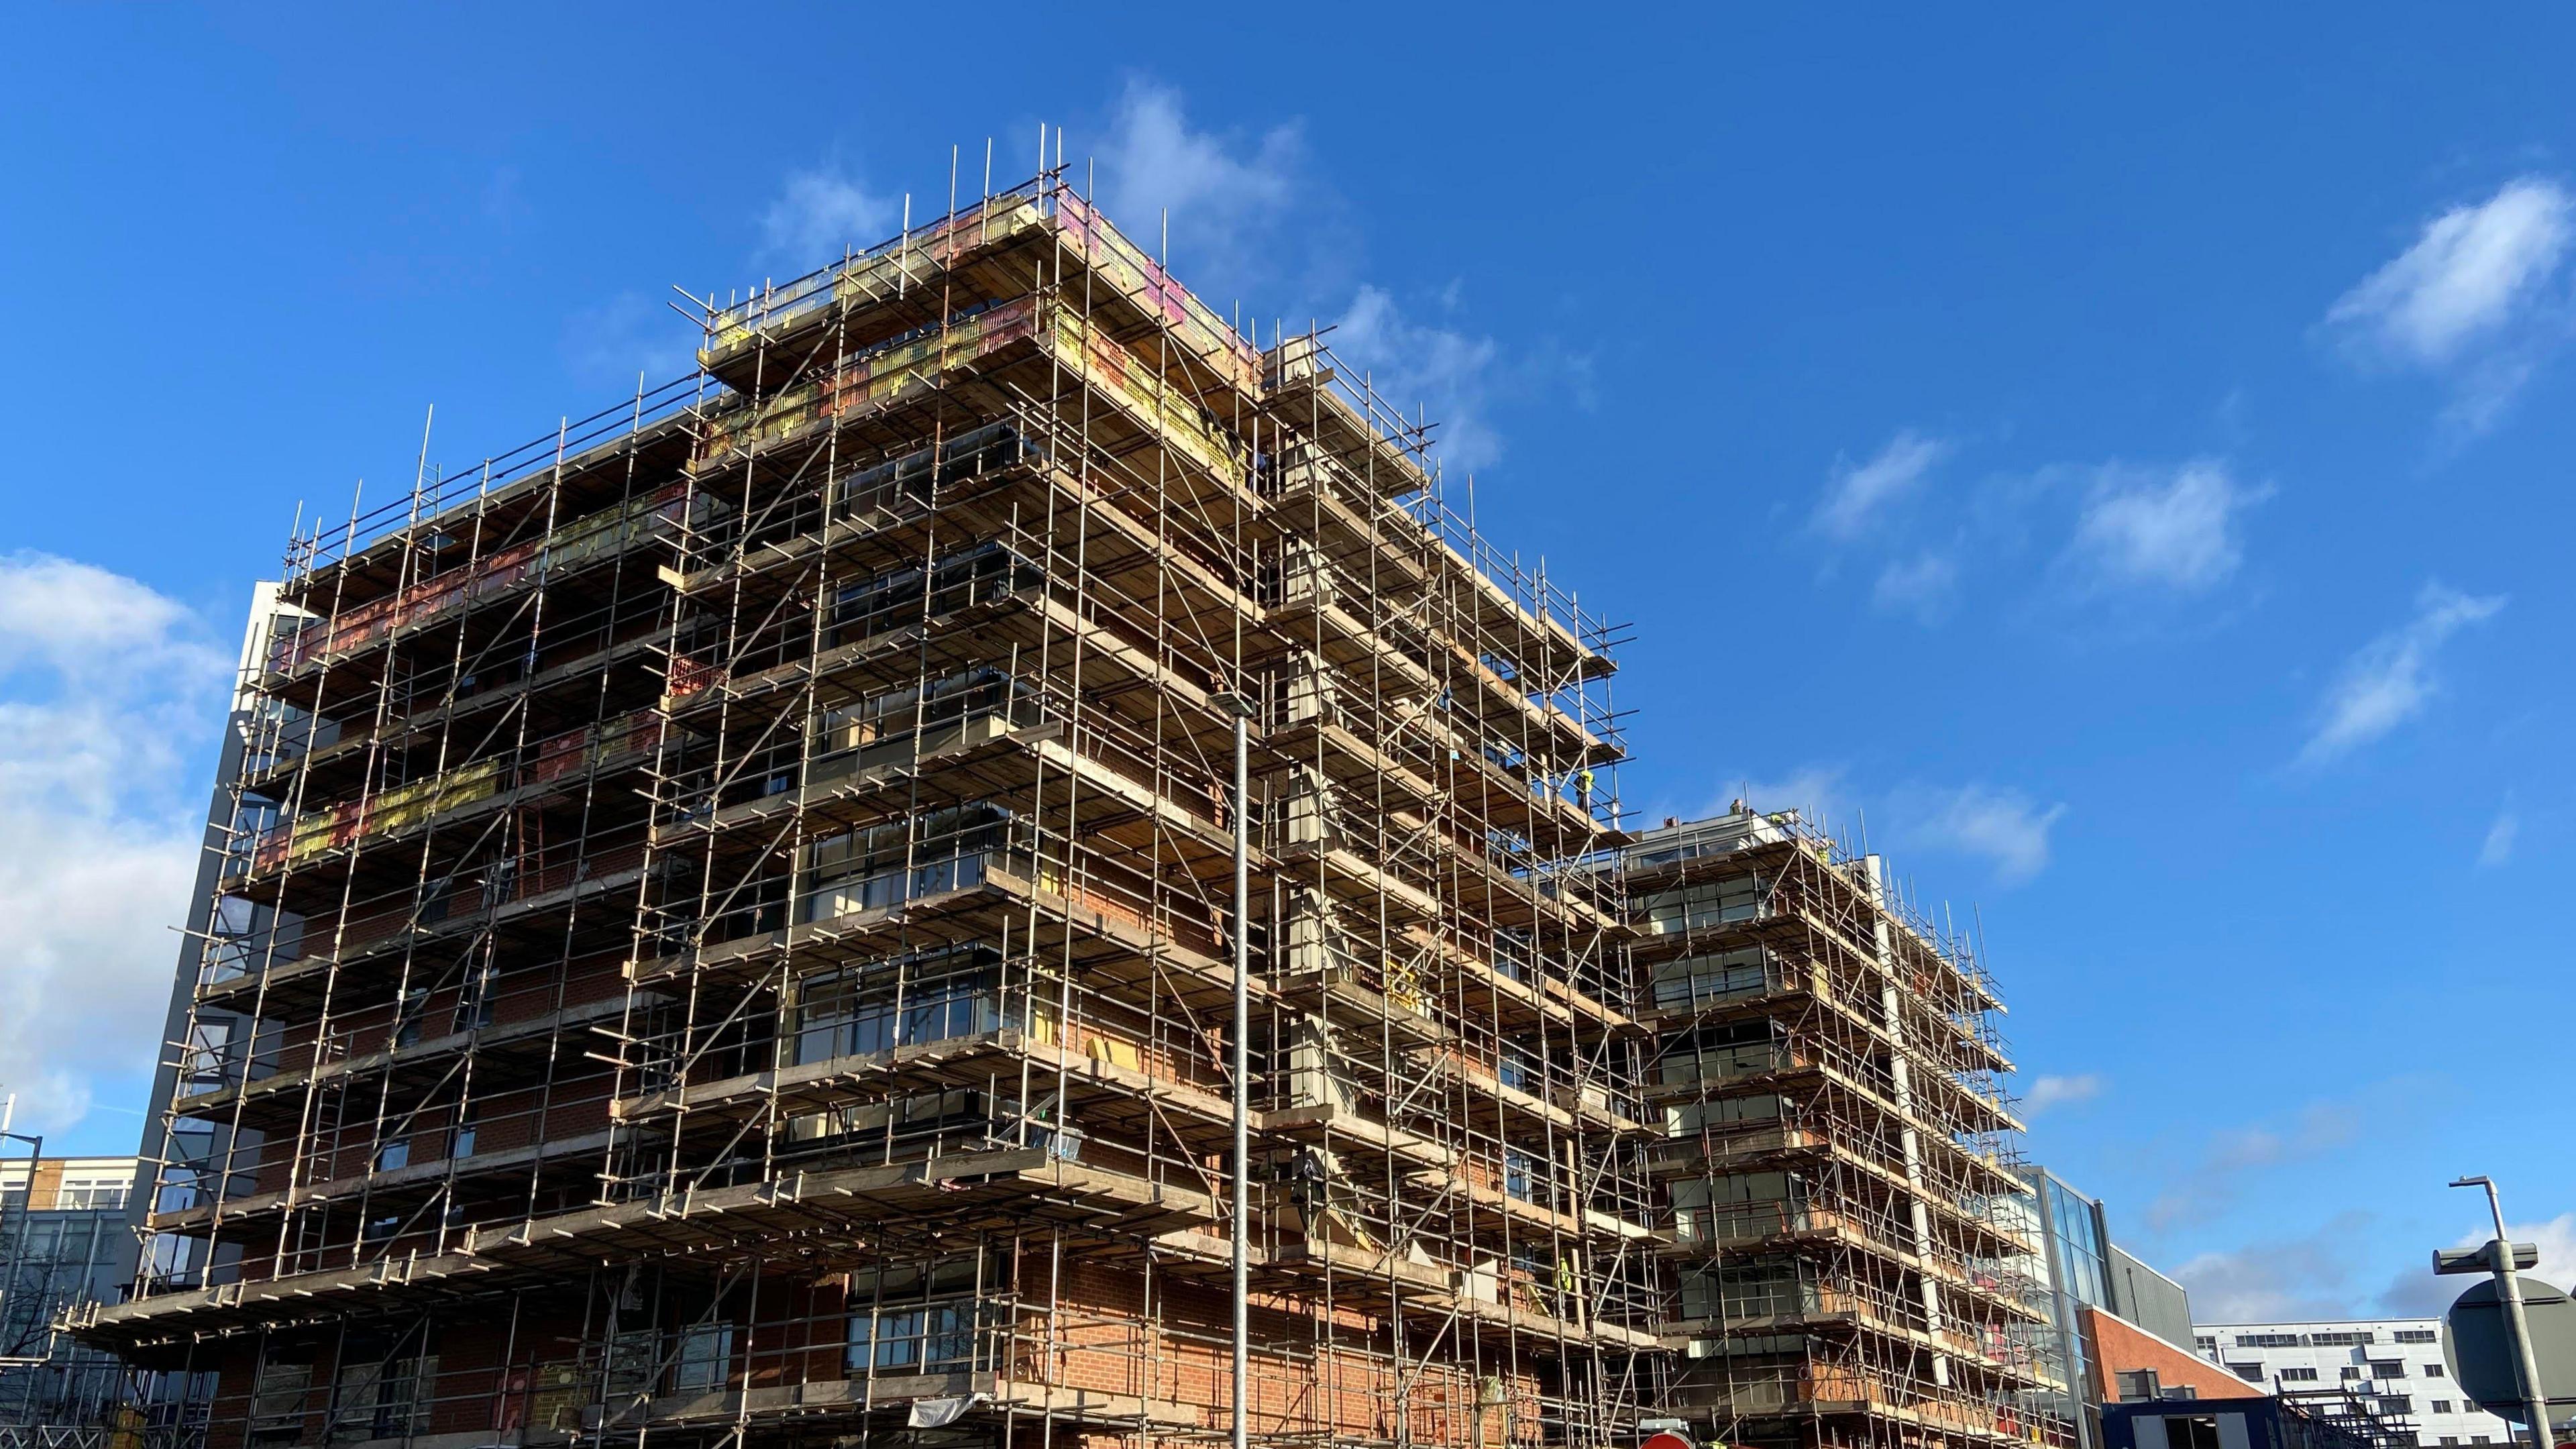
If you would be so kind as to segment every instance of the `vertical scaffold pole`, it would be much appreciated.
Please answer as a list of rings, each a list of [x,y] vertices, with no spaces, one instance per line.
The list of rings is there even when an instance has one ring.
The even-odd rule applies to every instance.
[[[1233,1099],[1232,1257],[1231,1449],[1247,1449],[1249,1178],[1249,901],[1248,732],[1251,703],[1239,694],[1225,699],[1233,718],[1233,964],[1232,981],[1233,1032],[1232,1053]]]

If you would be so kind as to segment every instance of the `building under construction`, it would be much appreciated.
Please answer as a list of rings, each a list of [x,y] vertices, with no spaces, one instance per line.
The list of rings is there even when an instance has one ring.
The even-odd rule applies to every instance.
[[[1793,826],[1755,826],[1725,863],[1662,858],[1617,828],[1611,631],[1448,509],[1427,437],[1311,334],[1247,338],[1048,171],[784,286],[705,306],[699,371],[497,459],[433,474],[388,506],[297,538],[248,652],[209,889],[174,1024],[159,1187],[135,1294],[72,1325],[148,1368],[216,1374],[210,1444],[1149,1444],[1247,1437],[1264,1445],[1607,1445],[1676,1410],[1727,1439],[1959,1446],[2050,1433],[2015,1420],[2018,1237],[1984,1205],[2012,1189],[1986,985],[1865,871]],[[1246,1393],[1233,1380],[1236,1242],[1249,1265]]]
[[[2031,1191],[2010,1148],[2019,1131],[2000,1084],[2011,1067],[1991,1022],[2001,1006],[1967,939],[1906,903],[1875,856],[1851,854],[1792,814],[1762,816],[1739,807],[1724,817],[1647,832],[1624,852],[1640,1010],[1657,1040],[1645,1089],[1666,1130],[1648,1149],[1649,1173],[1667,1210],[1656,1252],[1671,1264],[1665,1409],[1712,1425],[1726,1441],[1771,1446],[2069,1443]]]

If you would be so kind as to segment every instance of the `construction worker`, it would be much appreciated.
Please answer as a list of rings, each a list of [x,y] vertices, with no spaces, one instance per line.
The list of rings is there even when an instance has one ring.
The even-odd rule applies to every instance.
[[[1594,777],[1593,771],[1587,766],[1577,770],[1574,779],[1578,807],[1588,814],[1593,808],[1592,799],[1593,795]]]

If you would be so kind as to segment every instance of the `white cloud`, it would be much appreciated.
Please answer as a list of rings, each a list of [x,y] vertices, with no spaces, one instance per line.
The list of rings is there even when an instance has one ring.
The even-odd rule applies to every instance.
[[[1110,219],[1149,250],[1166,255],[1173,275],[1227,312],[1224,299],[1259,295],[1288,308],[1278,324],[1293,332],[1328,324],[1330,345],[1345,370],[1365,379],[1393,408],[1431,422],[1438,460],[1472,471],[1499,462],[1505,449],[1492,417],[1500,399],[1527,391],[1541,380],[1564,383],[1579,403],[1588,392],[1588,361],[1539,345],[1505,361],[1494,338],[1454,325],[1461,287],[1454,281],[1425,308],[1410,307],[1385,288],[1353,284],[1353,261],[1363,250],[1340,220],[1340,198],[1314,173],[1299,124],[1291,121],[1251,134],[1193,127],[1180,91],[1148,79],[1131,79],[1114,106],[1097,174],[1097,200]],[[1334,316],[1315,299],[1347,295],[1352,299]],[[1257,319],[1244,322],[1247,331],[1264,331]]]
[[[0,560],[0,673],[34,665],[80,678],[131,668],[137,654],[153,664],[168,662],[172,656],[196,657],[198,649],[179,637],[190,616],[184,607],[133,580],[88,565],[48,555],[22,552]]]
[[[1778,779],[1743,779],[1721,782],[1720,792],[1700,813],[1706,817],[1728,812],[1739,802],[1768,815],[1796,809],[1812,823],[1830,825],[1845,803],[1845,771],[1839,766],[1809,763]]]
[[[2050,831],[2068,808],[2060,802],[2043,809],[2018,791],[1971,785],[1918,797],[1901,811],[1906,839],[1917,845],[1986,857],[1993,862],[1998,879],[2007,886],[2029,880],[2045,868],[2050,856]]]
[[[787,274],[797,276],[839,260],[846,250],[869,247],[890,237],[902,224],[901,199],[874,193],[834,163],[789,174],[782,191],[763,214],[761,257],[787,269]]]
[[[2483,837],[2477,860],[2479,867],[2492,868],[2506,864],[2511,859],[2517,840],[2520,824],[2518,815],[2508,804],[2494,819]]]
[[[2224,1129],[2212,1133],[2189,1168],[2166,1174],[2171,1186],[2148,1205],[2143,1216],[2151,1228],[2160,1232],[2180,1224],[2216,1217],[2259,1188],[2259,1173],[2326,1155],[2357,1140],[2364,1117],[2362,1108],[2353,1100],[2321,1099],[2306,1104],[2286,1122]]]
[[[1936,623],[1947,613],[1957,584],[1958,568],[1956,561],[1946,554],[1926,550],[1911,559],[1891,562],[1883,567],[1873,587],[1873,603],[1882,610],[1911,614],[1925,624]]]
[[[0,1089],[19,1093],[21,1120],[33,1130],[58,1133],[81,1121],[102,1081],[124,1090],[148,1074],[157,1054],[170,982],[194,874],[203,806],[200,748],[215,744],[231,668],[184,607],[131,579],[55,557],[20,554],[0,560],[0,943]]]
[[[1851,539],[1866,530],[1888,505],[1920,484],[1932,468],[1953,450],[1949,441],[1928,437],[1909,429],[1900,431],[1873,457],[1857,466],[1838,461],[1813,518],[1816,528],[1838,539]]]
[[[2368,1226],[2366,1214],[2342,1213],[2305,1236],[2254,1243],[2235,1251],[2202,1253],[2180,1264],[2172,1274],[2190,1294],[2193,1318],[2200,1323],[2276,1322],[2342,1318],[2352,1313],[2349,1288],[2352,1247]]]
[[[2163,587],[2181,592],[2202,592],[2233,574],[2243,558],[2236,523],[2238,513],[2267,494],[2238,486],[2222,462],[2199,459],[2168,472],[2111,465],[2098,471],[2068,549],[2068,560],[2089,580],[2098,585]]]
[[[2492,617],[2507,602],[2503,596],[2472,597],[2437,583],[2428,583],[2418,595],[2415,614],[2408,622],[2363,646],[2350,660],[2320,706],[2317,724],[2298,758],[2301,765],[2320,765],[2380,738],[2419,713],[2440,688],[2431,670],[2436,653],[2459,630]]]
[[[1375,391],[1400,408],[1418,408],[1431,423],[1439,458],[1449,464],[1472,471],[1500,460],[1504,446],[1488,415],[1498,349],[1493,339],[1411,320],[1385,291],[1364,285],[1337,323],[1328,343],[1344,361],[1360,368]]]
[[[2545,1220],[2507,1224],[2508,1240],[2535,1245],[2539,1257],[2531,1275],[2563,1291],[2576,1285],[2576,1211]],[[2459,1293],[2484,1278],[2436,1277],[2420,1258],[2392,1278],[2379,1303],[2382,1311],[2410,1316],[2433,1316],[2442,1313]],[[2491,1225],[2471,1228],[2447,1246],[2461,1251],[2483,1247],[2494,1236]],[[2462,1191],[2462,1202],[2476,1201],[2476,1212],[2482,1217],[2486,1211],[2482,1197]]]
[[[2538,1251],[2532,1274],[2563,1291],[2576,1284],[2576,1211],[2544,1220],[2518,1223],[2507,1220],[2506,1231],[2509,1242],[2532,1244]],[[2492,1217],[2487,1218],[2487,1225],[2468,1230],[2448,1246],[2457,1250],[2476,1249],[2493,1240]],[[2463,1198],[2473,1196],[2464,1189]]]
[[[2036,1078],[2022,1103],[2026,1116],[2035,1117],[2057,1107],[2084,1103],[2095,1099],[2102,1089],[2103,1079],[2097,1074],[2086,1073],[2073,1075],[2043,1075]]]
[[[51,812],[0,802],[0,930],[11,942],[0,978],[0,1088],[18,1094],[21,1126],[59,1134],[87,1116],[102,1078],[124,1083],[149,1075],[158,1048],[180,938],[169,928],[183,923],[194,875],[197,838],[184,816],[138,822],[79,812]]]
[[[2205,1252],[2182,1262],[2172,1273],[2190,1292],[2195,1320],[2204,1324],[2349,1318],[2372,1311],[2371,1276],[2387,1271],[2375,1296],[2376,1312],[2401,1316],[2437,1316],[2469,1280],[2435,1278],[2416,1249],[2403,1249],[2400,1266],[2365,1251],[2384,1240],[2367,1211],[2341,1212],[2306,1233],[2247,1243],[2237,1249]],[[2300,1187],[2303,1166],[2321,1158],[2367,1150],[2374,1136],[2385,1134],[2396,1106],[2420,1092],[2421,1080],[2391,1079],[2344,1098],[2313,1100],[2289,1118],[2213,1134],[2194,1163],[2161,1174],[2170,1186],[2141,1215],[2153,1234],[2216,1219],[2252,1204],[2281,1201],[2283,1185]],[[2560,1287],[2576,1278],[2576,1212],[2508,1226],[2510,1238],[2540,1247],[2539,1276]],[[2483,1197],[2465,1191],[2450,1196],[2465,1230],[2452,1246],[2474,1249],[2490,1238]]]
[[[628,292],[572,314],[565,323],[562,349],[572,372],[584,382],[604,387],[634,387],[640,372],[646,385],[657,385],[692,369],[700,334],[663,302],[646,294]]]
[[[2324,326],[2356,360],[2397,365],[2447,377],[2456,391],[2447,420],[2467,432],[2481,431],[2496,419],[2548,354],[2564,344],[2569,334],[2566,299],[2552,289],[2576,231],[2576,199],[2554,180],[2527,176],[2508,183],[2484,203],[2454,207],[2427,223],[2413,245],[2348,292],[2329,309]]]
[[[527,199],[524,174],[516,166],[504,165],[495,170],[486,182],[481,194],[481,206],[486,220],[504,228],[534,211]]]
[[[1112,221],[1151,251],[1163,247],[1163,227],[1169,219],[1169,264],[1174,275],[1197,279],[1196,290],[1246,287],[1256,271],[1255,256],[1276,247],[1275,229],[1302,191],[1306,160],[1300,130],[1294,123],[1279,125],[1250,140],[1191,128],[1179,91],[1149,80],[1129,80],[1115,108],[1100,159],[1098,200]]]
[[[2403,361],[2431,368],[2454,361],[2470,343],[2505,326],[2517,305],[2531,298],[2558,266],[2571,238],[2571,198],[2555,181],[2526,176],[2509,183],[2482,204],[2454,207],[2426,224],[2414,244],[2335,302],[2326,316],[2329,324],[2348,329],[2350,336]]]
[[[2576,1212],[2569,1212],[2541,1222],[2518,1224],[2507,1221],[2508,1240],[2535,1244],[2539,1252],[2533,1272],[2563,1292],[2576,1286]],[[2474,1232],[2463,1237],[2455,1247],[2473,1247],[2487,1240],[2490,1234]]]
[[[2535,353],[2524,354],[2490,358],[2468,369],[2458,382],[2456,395],[2443,412],[2443,422],[2463,435],[2476,435],[2494,425],[2539,366]]]

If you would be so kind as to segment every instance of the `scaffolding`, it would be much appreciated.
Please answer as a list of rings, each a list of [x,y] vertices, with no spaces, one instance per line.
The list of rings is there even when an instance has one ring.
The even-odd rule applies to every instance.
[[[698,371],[470,470],[421,470],[409,495],[296,539],[253,662],[218,892],[190,999],[145,1265],[131,1302],[84,1311],[75,1330],[145,1363],[217,1375],[208,1443],[1178,1443],[1223,1437],[1230,1421],[1230,959],[1240,932],[1253,959],[1250,1434],[1264,1445],[1604,1445],[1626,1437],[1655,1387],[1663,1295],[1642,1023],[1619,873],[1612,629],[1450,510],[1424,425],[1408,421],[1313,332],[1247,340],[1048,168],[796,281],[702,309]],[[1253,908],[1233,918],[1230,850],[1238,823],[1252,836]],[[1251,789],[1234,798],[1229,740],[1237,707],[1252,712]]]
[[[171,1058],[168,1140],[131,1301],[79,1310],[68,1326],[152,1371],[214,1378],[210,1449],[291,1444],[1185,1444],[1230,1431],[1233,1238],[1249,1243],[1249,1436],[1263,1445],[1609,1446],[1672,1414],[1731,1444],[1865,1449],[2068,1443],[1989,983],[1965,941],[1906,905],[1882,871],[1793,816],[1733,815],[1635,836],[1620,827],[1612,628],[1453,512],[1428,437],[1312,332],[1246,336],[1105,220],[1055,166],[789,283],[699,307],[698,369],[470,469],[419,469],[407,495],[291,538],[283,579],[253,622],[211,901]],[[1232,1214],[1237,1087],[1250,1105],[1249,1211]],[[1238,1044],[1230,1012],[1236,946],[1251,959],[1251,1026]],[[1250,838],[1250,909],[1231,902],[1236,831]],[[1247,716],[1252,762],[1238,797],[1230,748]]]
[[[1813,1446],[2069,1444],[2057,1367],[2046,1350],[2047,1299],[2014,1143],[2020,1129],[2000,1085],[2011,1064],[1991,1021],[2002,1006],[1967,940],[1914,910],[1889,883],[1878,857],[1854,854],[1794,813],[1761,815],[1740,805],[1726,817],[1649,832],[1626,852],[1627,887],[1641,935],[1632,952],[1657,1046],[1646,1089],[1668,1129],[1649,1151],[1650,1174],[1664,1187],[1671,1295],[1662,1330],[1676,1349],[1659,1396],[1728,1443]]]
[[[2364,1396],[2345,1386],[2306,1390],[2273,1390],[2280,1404],[2284,1442],[2293,1449],[2413,1449],[2424,1441],[2410,1413],[2384,1397]]]

